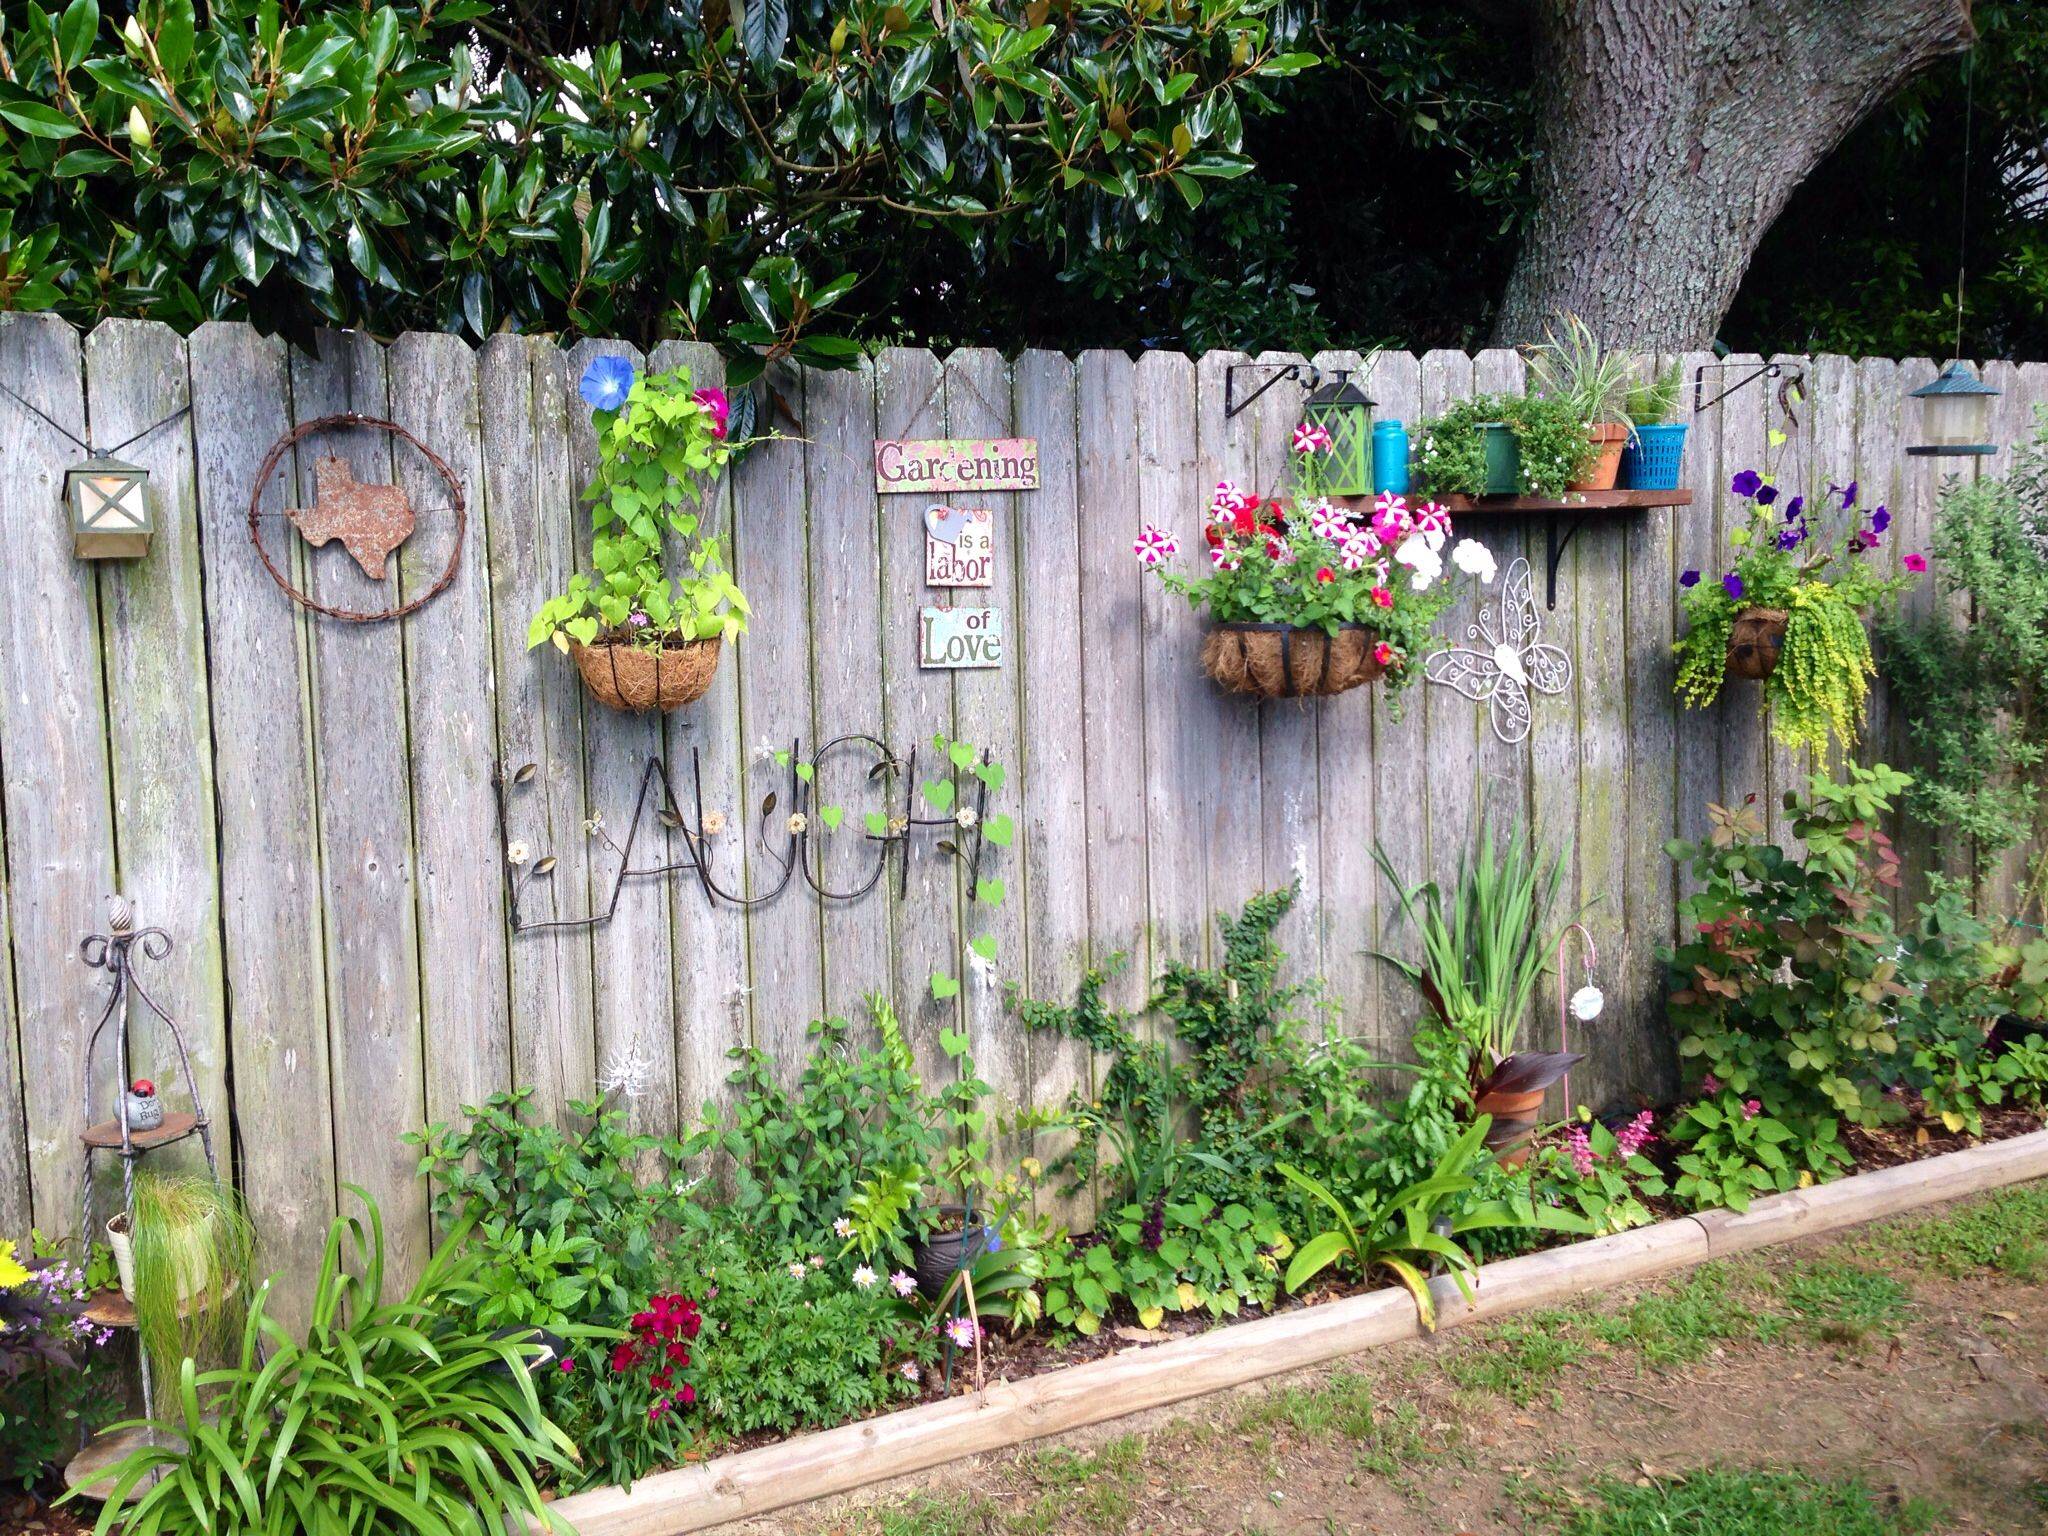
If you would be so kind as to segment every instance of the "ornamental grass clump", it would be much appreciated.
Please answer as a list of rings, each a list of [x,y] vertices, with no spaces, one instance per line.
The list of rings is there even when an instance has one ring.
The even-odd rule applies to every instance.
[[[1749,468],[1734,476],[1729,489],[1751,505],[1751,517],[1728,536],[1735,549],[1731,567],[1713,582],[1692,568],[1679,577],[1689,629],[1675,647],[1680,661],[1674,689],[1688,706],[1713,705],[1730,670],[1761,679],[1772,733],[1786,748],[1826,750],[1831,737],[1847,749],[1855,746],[1875,665],[1864,621],[1868,612],[1889,602],[1928,567],[1924,555],[1909,552],[1903,559],[1906,575],[1888,576],[1873,555],[1880,549],[1892,516],[1883,504],[1861,515],[1856,482],[1830,486],[1816,509],[1800,494],[1785,499],[1768,476]],[[1832,516],[1842,530],[1831,542],[1818,525]]]

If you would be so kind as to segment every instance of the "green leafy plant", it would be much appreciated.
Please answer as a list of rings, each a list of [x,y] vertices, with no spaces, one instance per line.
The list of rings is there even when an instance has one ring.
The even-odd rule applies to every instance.
[[[16,1257],[16,1243],[0,1239],[0,1484],[30,1492],[46,1479],[54,1465],[76,1450],[82,1433],[93,1432],[120,1413],[117,1365],[110,1330],[94,1325],[82,1315],[93,1290],[85,1271],[72,1260],[40,1253],[25,1263]]]
[[[1864,616],[1901,592],[1927,564],[1918,552],[1905,555],[1906,574],[1889,578],[1869,556],[1879,548],[1892,517],[1881,504],[1864,520],[1857,511],[1858,485],[1831,486],[1820,507],[1811,509],[1802,495],[1782,499],[1778,487],[1757,470],[1742,470],[1730,482],[1734,495],[1751,503],[1751,517],[1729,534],[1736,551],[1731,568],[1716,581],[1703,581],[1701,571],[1690,568],[1679,577],[1689,628],[1677,643],[1676,693],[1689,707],[1708,707],[1720,696],[1731,633],[1739,616],[1760,608],[1786,614],[1780,658],[1763,682],[1761,701],[1776,739],[1790,749],[1825,751],[1831,738],[1852,749],[1860,731],[1869,678],[1876,673]],[[1815,525],[1833,507],[1844,521],[1842,533],[1832,544]]]
[[[1464,1199],[1476,1186],[1473,1170],[1485,1156],[1483,1144],[1491,1119],[1483,1114],[1448,1148],[1429,1177],[1392,1193],[1370,1192],[1348,1203],[1320,1182],[1287,1164],[1279,1172],[1332,1215],[1336,1224],[1299,1244],[1287,1269],[1285,1284],[1295,1292],[1333,1265],[1344,1265],[1363,1280],[1384,1270],[1411,1293],[1425,1328],[1434,1332],[1437,1311],[1427,1278],[1432,1265],[1441,1264],[1469,1300],[1478,1263],[1459,1238],[1485,1229],[1543,1224],[1553,1230],[1583,1231],[1585,1224],[1564,1212],[1495,1201],[1476,1203]]]
[[[1761,1100],[1726,1090],[1690,1103],[1674,1126],[1673,1139],[1682,1149],[1675,1158],[1671,1192],[1687,1208],[1697,1210],[1725,1206],[1742,1212],[1756,1194],[1779,1192],[1834,1177],[1854,1161],[1840,1137],[1839,1119],[1824,1112],[1784,1118],[1764,1111]]]
[[[1525,349],[1532,392],[1564,402],[1577,418],[1589,426],[1608,424],[1633,425],[1629,410],[1632,363],[1627,354],[1605,349],[1589,325],[1576,314],[1568,313],[1562,317],[1562,334],[1557,327],[1546,327],[1544,342]]]
[[[1558,1137],[1541,1142],[1527,1165],[1528,1196],[1537,1203],[1572,1210],[1585,1219],[1591,1234],[1604,1235],[1644,1225],[1657,1219],[1647,1201],[1668,1193],[1668,1179],[1643,1150],[1653,1139],[1651,1111],[1644,1110],[1618,1132],[1584,1111]]]
[[[624,357],[597,357],[588,365],[581,384],[583,398],[593,406],[599,447],[596,475],[582,495],[591,504],[593,576],[573,574],[564,593],[541,606],[528,629],[529,648],[551,639],[566,650],[570,642],[663,646],[716,638],[731,639],[744,630],[749,605],[725,566],[722,538],[704,525],[701,509],[713,480],[735,450],[727,434],[728,403],[722,390],[693,390],[687,367],[639,378]],[[664,568],[664,538],[680,539],[690,571],[678,579]]]
[[[659,1285],[664,1243],[688,1207],[680,1141],[630,1133],[625,1113],[601,1097],[567,1106],[579,1132],[530,1120],[532,1089],[492,1095],[482,1107],[465,1107],[466,1123],[457,1130],[442,1122],[404,1139],[422,1150],[418,1172],[433,1183],[435,1215],[445,1223],[461,1224],[488,1261],[479,1284],[494,1318],[553,1327],[566,1323],[622,1324]]]
[[[1047,1252],[1042,1263],[1045,1315],[1058,1326],[1089,1336],[1096,1333],[1118,1304],[1128,1307],[1142,1327],[1156,1328],[1167,1314],[1202,1310],[1217,1318],[1236,1315],[1245,1305],[1268,1306],[1276,1293],[1280,1266],[1293,1251],[1271,1206],[1252,1207],[1235,1201],[1220,1206],[1205,1194],[1182,1200],[1163,1198],[1123,1205],[1102,1222],[1094,1233]]]
[[[133,1300],[139,1340],[161,1372],[174,1375],[178,1361],[187,1356],[210,1362],[228,1347],[241,1331],[241,1306],[254,1273],[256,1234],[237,1191],[209,1175],[155,1172],[145,1168],[134,1175],[130,1232],[133,1249]]]
[[[1675,360],[1645,377],[1638,373],[1632,377],[1625,396],[1623,412],[1633,427],[1667,423],[1676,415],[1681,390],[1681,370]]]
[[[2040,765],[2048,755],[2048,417],[2038,416],[2033,436],[2014,447],[2010,471],[2003,479],[1949,480],[1940,495],[1930,547],[1941,598],[1921,612],[1885,614],[1878,622],[1895,709],[1903,716],[1922,765],[1906,798],[1907,810],[1954,846],[1970,846],[1984,868],[2040,830]]]
[[[1546,395],[1477,394],[1462,400],[1424,424],[1417,462],[1421,485],[1428,494],[1479,496],[1487,487],[1483,425],[1505,423],[1520,446],[1518,491],[1528,495],[1557,497],[1586,470],[1597,450],[1588,435],[1588,421],[1569,400]]]
[[[338,1218],[329,1229],[304,1338],[296,1338],[269,1314],[269,1282],[250,1304],[237,1359],[222,1369],[202,1370],[188,1358],[158,1399],[170,1410],[159,1437],[126,1455],[94,1490],[107,1496],[95,1530],[107,1536],[296,1536],[299,1532],[346,1531],[368,1536],[469,1536],[525,1520],[548,1532],[569,1530],[542,1498],[537,1476],[570,1467],[575,1448],[542,1411],[528,1368],[544,1351],[528,1338],[492,1336],[468,1314],[481,1256],[466,1246],[466,1224],[459,1223],[403,1300],[384,1301],[384,1242],[378,1209],[360,1190],[368,1219]]]

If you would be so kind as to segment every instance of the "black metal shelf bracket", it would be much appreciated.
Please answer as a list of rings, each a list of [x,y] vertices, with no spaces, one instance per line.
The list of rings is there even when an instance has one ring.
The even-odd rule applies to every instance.
[[[1560,537],[1560,521],[1563,514],[1556,512],[1549,513],[1546,544],[1546,608],[1555,610],[1557,577],[1563,555],[1575,535],[1586,521],[1590,511],[1582,510],[1573,516]]]
[[[1325,374],[1314,365],[1304,362],[1283,363],[1246,363],[1229,365],[1226,369],[1225,419],[1234,418],[1276,385],[1290,378],[1299,382],[1305,393],[1312,393],[1324,383]],[[1268,375],[1248,394],[1238,399],[1235,388],[1235,375],[1241,371]],[[1328,377],[1340,383],[1351,376],[1353,369],[1333,369]]]
[[[1706,376],[1710,371],[1722,376],[1735,369],[1751,365],[1732,363],[1701,364],[1694,370],[1693,413],[1697,414],[1719,403],[1757,380],[1766,378],[1780,380],[1779,395],[1781,404],[1790,409],[1787,391],[1804,381],[1804,369],[1797,365],[1788,366],[1775,362],[1757,364],[1740,379],[1719,389],[1712,399],[1704,399]]]

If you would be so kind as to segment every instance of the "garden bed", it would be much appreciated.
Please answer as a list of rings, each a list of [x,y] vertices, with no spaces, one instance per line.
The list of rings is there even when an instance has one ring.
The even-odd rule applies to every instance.
[[[601,1488],[559,1502],[554,1508],[584,1536],[674,1536],[1172,1402],[1421,1334],[1413,1302],[1400,1290],[1379,1290],[1281,1310],[1255,1320],[1150,1347],[1126,1347],[1099,1359],[751,1450],[644,1478],[631,1489]],[[1910,1157],[1898,1165],[1755,1202],[1748,1212],[1713,1211],[1486,1265],[1469,1303],[1446,1278],[1435,1281],[1440,1327],[1455,1327],[1948,1199],[2048,1175],[2048,1131],[2035,1130],[1959,1151]]]

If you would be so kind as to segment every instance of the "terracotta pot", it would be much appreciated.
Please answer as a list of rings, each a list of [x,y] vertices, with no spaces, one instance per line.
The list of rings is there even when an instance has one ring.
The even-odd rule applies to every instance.
[[[570,651],[588,692],[608,707],[627,712],[669,711],[698,700],[708,691],[720,656],[722,641],[715,637],[656,647],[601,641],[587,646],[571,642]]]
[[[1545,1089],[1516,1093],[1492,1091],[1480,1096],[1475,1105],[1475,1113],[1490,1115],[1493,1119],[1484,1142],[1502,1167],[1512,1169],[1522,1167],[1529,1153],[1531,1136],[1545,1097]]]
[[[1626,425],[1606,423],[1592,426],[1589,430],[1589,439],[1596,447],[1597,453],[1585,475],[1568,483],[1568,489],[1575,491],[1604,491],[1613,489],[1617,481],[1621,457],[1629,439],[1630,430]]]
[[[1337,694],[1377,680],[1386,670],[1373,656],[1377,633],[1360,625],[1343,625],[1333,638],[1320,630],[1276,624],[1215,624],[1205,639],[1201,657],[1205,672],[1228,690],[1269,699]]]
[[[1744,610],[1738,614],[1731,629],[1727,650],[1726,669],[1729,675],[1757,680],[1766,679],[1776,670],[1781,653],[1789,616],[1787,610],[1757,607]]]

